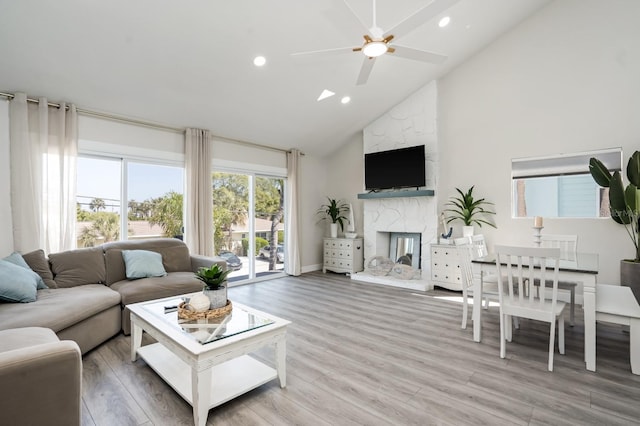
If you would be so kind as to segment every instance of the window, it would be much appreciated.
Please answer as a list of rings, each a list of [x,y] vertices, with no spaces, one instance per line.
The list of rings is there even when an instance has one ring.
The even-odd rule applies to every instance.
[[[603,189],[596,184],[589,172],[589,159],[594,156],[604,163],[610,171],[621,170],[622,160],[622,152],[620,148],[548,157],[516,159],[512,160],[512,212],[514,217],[529,217],[533,216],[582,218],[589,217],[609,217],[608,200],[608,189]]]
[[[162,237],[166,236],[181,238],[183,227],[183,193],[184,169],[176,165],[150,163],[120,158],[91,156],[79,156],[78,161],[77,192],[77,247],[91,247],[105,242],[128,239]]]

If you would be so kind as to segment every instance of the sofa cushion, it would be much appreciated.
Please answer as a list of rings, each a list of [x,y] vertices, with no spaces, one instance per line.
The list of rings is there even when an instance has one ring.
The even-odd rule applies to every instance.
[[[27,304],[4,304],[0,310],[0,329],[6,329],[24,327],[45,327],[57,332],[73,325],[120,303],[120,294],[101,284],[90,284],[71,288],[48,289],[38,290],[37,301]]]
[[[179,295],[202,290],[203,286],[202,282],[196,278],[192,272],[173,272],[164,277],[158,277],[144,278],[132,281],[126,279],[115,283],[110,286],[113,290],[118,291],[121,296],[123,305],[145,301],[154,299]]]
[[[161,254],[164,267],[167,273],[176,272],[182,272],[191,271],[191,260],[188,248],[181,240],[169,238],[160,238],[156,239],[132,240],[106,243],[101,246],[105,253],[106,275],[106,284],[111,285],[116,282],[126,279],[126,273],[125,264],[122,255],[122,250],[147,250],[156,252]]]
[[[35,273],[36,275],[37,289],[41,289],[48,288],[41,276],[31,269],[29,265],[26,262],[21,254],[17,252],[15,252],[10,255],[2,259],[4,260],[26,269]]]
[[[49,262],[42,249],[39,249],[22,255],[24,260],[28,264],[31,269],[40,275],[46,285],[50,288],[57,288],[57,284],[55,282],[53,278],[53,274],[51,271]]]
[[[145,250],[123,250],[122,255],[125,263],[126,275],[127,279],[137,279],[149,277],[162,277],[167,275],[163,265],[161,254],[153,251]]]
[[[49,255],[49,259],[56,284],[60,288],[66,288],[86,284],[104,283],[106,280],[106,275],[104,255],[101,247],[87,248],[66,251]]]
[[[36,299],[37,285],[39,276],[29,269],[23,268],[5,260],[0,259],[0,301],[13,303],[18,302],[25,303],[34,302]]]
[[[51,329],[39,327],[25,327],[6,330],[0,330],[0,352],[6,352],[12,350],[20,349],[46,343],[56,342],[60,340]]]

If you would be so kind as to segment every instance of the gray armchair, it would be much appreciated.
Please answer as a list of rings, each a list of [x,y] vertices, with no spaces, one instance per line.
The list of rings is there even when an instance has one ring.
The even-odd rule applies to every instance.
[[[0,403],[1,423],[28,425],[81,425],[81,394],[82,368],[81,353],[77,343],[70,341],[60,341],[51,329],[37,327],[6,329],[0,332]]]

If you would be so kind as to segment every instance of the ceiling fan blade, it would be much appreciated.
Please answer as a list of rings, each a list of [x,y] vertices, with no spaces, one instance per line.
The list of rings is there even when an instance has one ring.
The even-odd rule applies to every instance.
[[[389,51],[389,53],[393,53],[393,56],[396,56],[408,59],[430,63],[435,64],[440,64],[444,62],[447,58],[447,56],[421,50],[411,48],[403,46],[394,45],[394,52]]]
[[[357,80],[356,85],[362,85],[366,83],[368,79],[376,59],[377,58],[369,58],[365,57]]]
[[[399,38],[407,34],[428,21],[443,11],[456,4],[459,0],[433,0],[433,1],[405,19],[384,33],[385,37],[392,34],[397,38]]]
[[[292,53],[291,56],[296,56],[300,57],[309,56],[330,56],[349,53],[353,52],[355,48],[351,47],[340,47],[342,48],[337,48],[320,50],[300,52]],[[360,46],[356,47],[360,49]]]
[[[342,0],[344,4],[350,12],[352,17],[355,19],[366,33],[369,33],[369,28],[360,18],[355,12],[346,0]]]

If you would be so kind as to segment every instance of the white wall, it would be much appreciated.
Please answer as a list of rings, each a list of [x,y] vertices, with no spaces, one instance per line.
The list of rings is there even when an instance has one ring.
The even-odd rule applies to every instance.
[[[363,234],[363,202],[357,198],[357,194],[364,191],[364,169],[363,136],[362,132],[359,132],[350,139],[346,144],[326,158],[327,166],[327,188],[325,192],[324,197],[319,203],[317,207],[326,203],[326,196],[337,199],[342,199],[347,203],[351,203],[354,210],[354,219],[356,226],[355,232],[361,237]],[[329,222],[325,221],[323,230],[329,235]]]
[[[324,222],[318,223],[319,216],[315,213],[329,194],[327,189],[332,187],[328,182],[328,176],[333,174],[334,169],[328,165],[327,159],[309,155],[302,156],[300,167],[300,195],[301,199],[299,220],[301,229],[300,234],[301,267],[302,273],[322,269],[322,238],[329,235],[325,230]]]
[[[551,3],[442,79],[439,86],[440,178],[438,187],[440,208],[457,186],[465,189],[475,184],[478,195],[496,203],[498,229],[482,228],[491,245],[497,243],[532,244],[531,219],[512,219],[510,211],[511,196],[510,163],[512,158],[575,152],[622,146],[626,162],[632,152],[640,148],[640,46],[640,2],[635,0],[563,0]],[[623,227],[608,219],[545,219],[543,233],[567,233],[579,235],[579,251],[597,252],[600,256],[599,282],[619,283],[619,259],[633,257],[633,246]]]
[[[329,156],[323,157],[304,156],[302,164],[301,227],[301,263],[303,272],[321,269],[323,260],[323,238],[329,237],[329,222],[319,220],[322,216],[316,214],[321,205],[326,204],[328,197],[342,200],[353,205],[357,232],[361,237],[363,233],[363,218],[362,202],[357,199],[357,194],[363,191],[364,186],[362,133],[357,133],[347,143]]]
[[[13,251],[13,233],[10,200],[10,160],[9,137],[9,105],[8,101],[0,100],[0,237],[0,257],[4,257]]]

